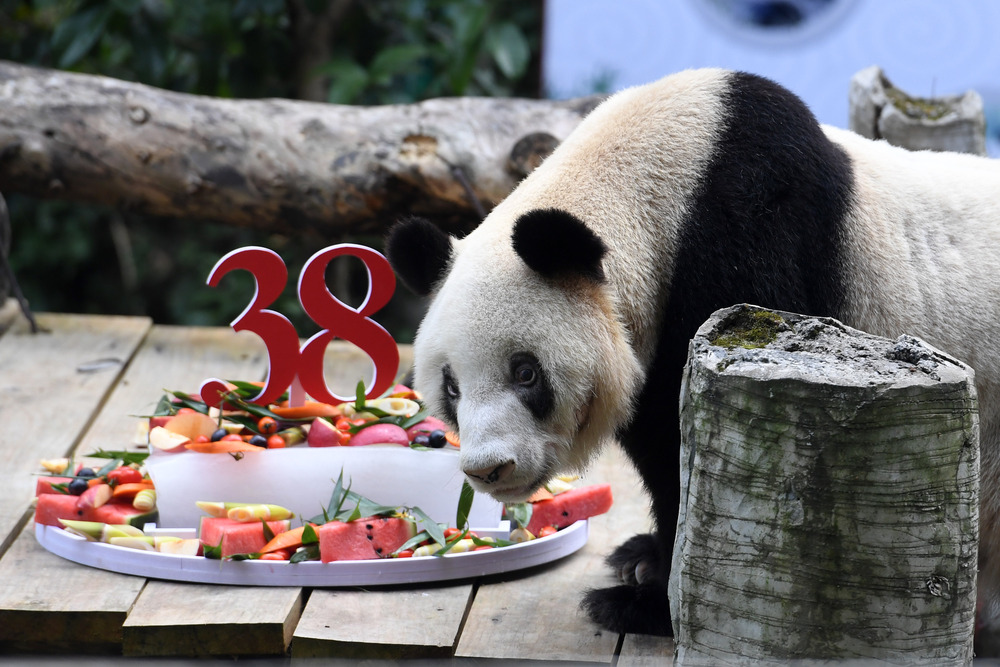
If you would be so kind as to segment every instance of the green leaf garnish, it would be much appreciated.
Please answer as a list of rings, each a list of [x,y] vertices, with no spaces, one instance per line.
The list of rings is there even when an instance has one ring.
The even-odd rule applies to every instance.
[[[456,520],[456,527],[461,528],[467,528],[469,515],[475,494],[473,489],[467,480],[463,479],[457,511]]]
[[[520,527],[526,527],[530,522],[533,509],[531,503],[511,503],[504,506],[508,518],[516,523]]]
[[[149,455],[147,452],[111,451],[101,449],[88,455],[88,457],[110,459],[119,459],[125,464],[142,464]]]
[[[359,381],[356,387],[356,396],[355,407],[359,413],[366,411],[365,405],[366,403],[365,386],[363,381]]]
[[[306,545],[295,552],[288,561],[291,563],[320,560],[320,549],[318,543]]]
[[[266,542],[269,542],[275,538],[275,535],[273,531],[266,520],[262,519],[261,520],[263,530],[263,534]]]

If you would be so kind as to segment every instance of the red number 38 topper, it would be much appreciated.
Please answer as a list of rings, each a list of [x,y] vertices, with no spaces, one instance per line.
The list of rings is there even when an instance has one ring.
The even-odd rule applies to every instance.
[[[379,396],[392,386],[398,369],[399,355],[395,341],[385,329],[369,317],[388,303],[395,289],[395,276],[387,260],[374,249],[354,244],[337,244],[319,251],[307,261],[299,276],[298,295],[305,312],[322,330],[300,346],[298,334],[287,317],[269,308],[286,287],[288,270],[278,254],[266,248],[251,246],[233,250],[218,261],[208,277],[207,284],[214,287],[229,272],[240,269],[250,272],[256,281],[256,291],[249,305],[230,325],[236,331],[250,330],[264,340],[268,355],[268,375],[261,392],[250,401],[264,406],[274,402],[286,391],[290,389],[290,405],[302,405],[307,394],[317,401],[333,404],[353,400],[354,396],[343,397],[331,392],[325,382],[323,361],[327,345],[337,337],[352,342],[364,351],[374,364],[374,375],[365,395],[370,398]],[[345,255],[356,257],[366,265],[369,281],[368,294],[360,307],[355,309],[343,303],[328,290],[325,278],[326,268],[333,259]],[[200,395],[206,404],[218,407],[230,386],[213,377],[201,384]]]

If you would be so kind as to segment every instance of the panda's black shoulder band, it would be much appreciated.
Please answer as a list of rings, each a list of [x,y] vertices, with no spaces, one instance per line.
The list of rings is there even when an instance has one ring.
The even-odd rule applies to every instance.
[[[549,278],[577,275],[598,282],[603,282],[605,276],[602,263],[607,248],[599,236],[574,215],[559,209],[536,209],[521,215],[515,222],[512,235],[512,244],[515,251],[531,269]]]
[[[392,267],[406,286],[419,296],[427,296],[446,274],[451,257],[452,247],[450,237],[434,224],[424,219],[415,217],[401,220],[391,228],[385,242],[386,255]]]

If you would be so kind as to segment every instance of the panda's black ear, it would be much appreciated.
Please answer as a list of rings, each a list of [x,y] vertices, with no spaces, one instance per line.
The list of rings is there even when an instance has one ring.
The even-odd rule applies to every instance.
[[[515,222],[512,235],[513,248],[531,269],[547,277],[578,275],[597,282],[603,282],[605,277],[602,261],[607,249],[600,237],[575,216],[559,209],[536,209],[522,215]]]
[[[445,275],[451,258],[452,248],[450,237],[434,224],[424,219],[415,217],[400,221],[391,228],[385,242],[386,255],[393,269],[406,286],[419,296],[427,296]]]

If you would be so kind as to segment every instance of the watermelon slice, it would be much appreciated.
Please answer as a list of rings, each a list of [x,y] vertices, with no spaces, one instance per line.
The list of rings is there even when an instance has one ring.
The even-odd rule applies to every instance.
[[[67,484],[74,479],[70,477],[48,476],[42,476],[37,478],[36,483],[35,495],[38,496],[45,494],[62,493],[52,487],[55,485],[62,484]]]
[[[220,547],[223,558],[238,554],[257,553],[268,541],[261,522],[244,522],[236,521],[223,517],[201,517],[199,535],[203,545],[207,547]],[[266,522],[274,535],[288,530],[290,523],[288,519]]]
[[[100,506],[81,509],[77,507],[78,496],[53,493],[38,495],[35,516],[36,523],[61,527],[60,519],[94,521],[110,524],[128,524],[141,528],[148,522],[156,522],[158,518],[158,510],[144,511],[135,509],[130,502],[118,502],[112,501]]]
[[[416,534],[416,523],[410,519],[393,517],[367,517],[348,522],[332,521],[318,527],[317,531],[319,538],[321,562],[329,562],[343,560],[367,560],[387,557],[404,543]]]
[[[612,495],[610,485],[602,484],[576,488],[556,495],[550,499],[541,500],[532,504],[532,515],[526,529],[535,536],[543,526],[554,525],[561,529],[570,526],[578,520],[587,518],[608,512],[612,504]]]

